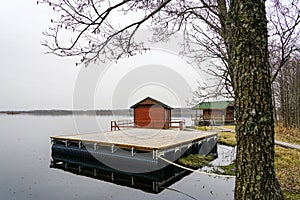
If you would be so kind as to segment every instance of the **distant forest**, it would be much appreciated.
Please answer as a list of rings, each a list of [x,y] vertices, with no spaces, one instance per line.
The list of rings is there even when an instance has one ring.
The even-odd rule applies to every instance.
[[[131,109],[119,109],[115,110],[40,110],[20,111],[0,111],[0,114],[4,114],[15,115],[19,114],[38,115],[52,115],[56,116],[65,115],[120,115],[133,116],[133,110]],[[195,113],[195,111],[190,108],[174,108],[171,112],[173,117],[190,117],[190,115]]]

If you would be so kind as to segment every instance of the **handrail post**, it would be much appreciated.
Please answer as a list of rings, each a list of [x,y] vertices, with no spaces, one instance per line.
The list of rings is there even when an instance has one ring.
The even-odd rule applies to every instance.
[[[181,121],[179,121],[179,129],[182,130],[183,130],[183,122]]]

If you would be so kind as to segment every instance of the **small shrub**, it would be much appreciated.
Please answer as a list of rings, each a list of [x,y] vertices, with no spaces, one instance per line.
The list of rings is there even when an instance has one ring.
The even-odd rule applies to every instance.
[[[192,169],[197,169],[206,166],[211,166],[210,162],[214,159],[210,156],[209,155],[205,156],[201,156],[197,154],[191,154],[187,156],[179,159],[178,162],[183,165],[187,167],[194,168]]]
[[[236,136],[234,132],[220,132],[219,135],[218,139],[218,143],[230,146],[234,146],[232,147],[236,146],[237,142],[236,144]]]

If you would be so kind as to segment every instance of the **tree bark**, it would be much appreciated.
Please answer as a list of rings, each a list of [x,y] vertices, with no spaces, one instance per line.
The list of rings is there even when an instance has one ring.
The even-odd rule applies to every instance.
[[[233,85],[235,96],[235,100],[237,123],[236,129],[237,137],[237,173],[235,191],[235,199],[239,200],[248,199],[257,199],[261,200],[268,199],[284,199],[282,192],[276,178],[274,164],[274,124],[272,100],[271,81],[270,66],[268,58],[268,46],[267,23],[265,8],[265,0],[256,1],[242,0],[237,1],[231,0],[232,10],[230,11],[233,48]]]

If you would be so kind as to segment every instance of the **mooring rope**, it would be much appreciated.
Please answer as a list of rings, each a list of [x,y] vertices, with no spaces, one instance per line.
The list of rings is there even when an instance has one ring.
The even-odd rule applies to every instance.
[[[235,176],[231,175],[227,175],[212,173],[205,172],[197,170],[192,169],[178,164],[168,160],[160,156],[157,157],[164,161],[177,167],[190,171],[195,172],[201,174],[203,174],[211,176],[216,176],[228,178],[235,178]]]
[[[166,187],[161,187],[161,188],[176,192],[180,194],[184,195],[194,200],[199,200],[197,199],[192,196],[188,194],[175,189]]]

